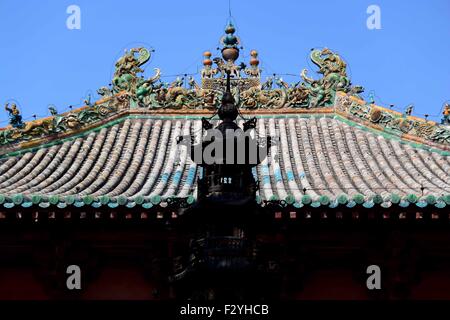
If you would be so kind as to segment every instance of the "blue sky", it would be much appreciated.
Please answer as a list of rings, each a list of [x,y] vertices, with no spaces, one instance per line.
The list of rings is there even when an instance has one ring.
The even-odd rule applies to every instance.
[[[114,64],[125,48],[143,44],[156,50],[145,72],[149,76],[155,67],[160,67],[168,82],[172,75],[197,72],[201,67],[202,54],[206,49],[215,53],[228,18],[228,0],[157,1],[67,0],[0,0],[0,100],[2,107],[0,114],[0,126],[6,126],[7,114],[3,110],[3,104],[13,98],[18,102],[25,119],[30,119],[33,114],[40,116],[48,115],[48,104],[54,104],[60,112],[68,109],[68,105],[79,106],[88,92],[95,93],[96,89],[109,83],[114,69]],[[322,0],[318,1],[292,0],[231,0],[233,18],[244,47],[243,59],[248,61],[248,54],[251,49],[258,50],[264,74],[300,74],[301,69],[308,68],[311,76],[316,69],[309,60],[308,53],[313,47],[328,47],[338,52],[347,61],[352,82],[366,87],[366,94],[373,90],[378,104],[385,105],[394,104],[398,110],[414,102],[416,115],[431,114],[433,120],[439,120],[443,103],[450,98],[450,0],[413,1],[401,0]],[[370,30],[366,27],[367,7],[373,3],[381,8],[381,30]],[[81,8],[81,30],[70,30],[66,27],[67,7],[74,4]],[[282,76],[289,82],[295,82],[299,76]]]

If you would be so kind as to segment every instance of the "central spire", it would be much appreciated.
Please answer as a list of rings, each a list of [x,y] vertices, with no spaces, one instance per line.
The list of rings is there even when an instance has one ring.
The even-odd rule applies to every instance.
[[[223,59],[228,63],[233,64],[239,57],[239,50],[238,46],[240,42],[239,38],[234,34],[236,30],[233,24],[229,22],[225,29],[225,35],[221,38],[221,43],[223,46],[222,51],[221,49]]]
[[[251,56],[248,68],[245,62],[238,62],[240,55],[240,51],[243,50],[240,39],[236,34],[236,29],[233,23],[229,20],[226,25],[224,32],[220,39],[220,45],[217,49],[221,54],[213,58],[210,50],[203,53],[204,58],[203,63],[204,66],[201,72],[202,84],[202,89],[218,91],[223,91],[225,84],[228,72],[231,79],[231,85],[234,89],[236,86],[241,93],[251,88],[256,88],[260,87],[260,81],[261,71],[258,66],[259,66],[258,54],[256,50],[251,50],[250,55]],[[221,100],[214,100],[219,104]]]

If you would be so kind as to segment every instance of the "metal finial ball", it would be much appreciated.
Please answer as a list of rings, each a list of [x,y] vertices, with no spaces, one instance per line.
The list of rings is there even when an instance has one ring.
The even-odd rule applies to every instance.
[[[222,56],[225,61],[231,61],[233,62],[237,60],[239,56],[239,50],[236,48],[226,48],[222,49]]]
[[[229,23],[226,28],[225,31],[226,34],[232,34],[236,31],[234,26],[232,25],[234,24]]]

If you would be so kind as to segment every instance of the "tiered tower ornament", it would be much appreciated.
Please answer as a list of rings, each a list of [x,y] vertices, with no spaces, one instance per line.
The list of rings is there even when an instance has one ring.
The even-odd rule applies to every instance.
[[[230,21],[225,29],[225,35],[221,38],[220,42],[222,46],[221,51],[222,57],[216,57],[211,60],[212,55],[211,52],[207,51],[203,54],[204,58],[203,63],[204,67],[201,72],[202,82],[202,89],[216,90],[220,90],[225,87],[225,82],[226,74],[229,73],[231,78],[231,86],[238,89],[240,93],[251,88],[260,86],[260,77],[259,60],[257,59],[258,53],[254,50],[251,52],[250,67],[247,69],[245,63],[236,64],[240,54],[240,40],[235,34],[236,29]],[[217,68],[213,68],[213,62]],[[243,73],[248,77],[243,77]]]

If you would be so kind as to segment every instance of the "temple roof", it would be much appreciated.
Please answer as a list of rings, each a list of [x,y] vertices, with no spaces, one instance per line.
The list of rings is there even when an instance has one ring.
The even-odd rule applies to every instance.
[[[201,171],[186,155],[186,148],[176,143],[176,138],[181,135],[199,135],[201,126],[200,115],[154,114],[143,112],[127,114],[77,135],[55,140],[2,157],[0,161],[0,202],[6,206],[57,205],[61,207],[72,204],[97,206],[104,205],[152,206],[172,197],[185,198],[192,204],[196,196],[196,179]],[[370,206],[381,203],[386,206],[419,202],[441,206],[450,202],[450,157],[447,152],[404,140],[396,136],[383,134],[332,112],[310,114],[293,112],[282,114],[258,114],[257,134],[280,136],[280,143],[272,147],[271,152],[280,156],[278,161],[265,161],[257,167],[254,173],[260,183],[258,201],[279,199],[293,205],[331,205],[355,203]]]
[[[256,51],[251,52],[250,68],[214,59],[217,69],[212,68],[211,54],[206,51],[201,87],[191,78],[187,89],[179,78],[170,84],[160,82],[160,69],[149,79],[139,78],[140,66],[148,61],[150,52],[138,47],[125,54],[117,63],[112,88],[102,87],[99,91],[103,98],[78,110],[60,114],[53,110],[51,117],[23,123],[18,109],[8,108],[12,125],[0,130],[0,204],[6,208],[39,206],[44,207],[91,206],[95,207],[140,206],[146,208],[164,204],[172,199],[184,199],[189,205],[196,201],[196,180],[202,171],[187,156],[186,147],[176,142],[178,136],[201,136],[201,117],[214,117],[222,92],[224,69],[234,75],[232,86],[242,117],[255,116],[257,120],[257,135],[279,137],[279,142],[271,147],[271,154],[278,155],[275,161],[264,160],[253,172],[259,183],[257,202],[277,201],[297,207],[340,206],[389,207],[393,205],[443,208],[450,203],[450,127],[387,109],[365,101],[357,94],[363,89],[352,85],[346,74],[346,63],[328,49],[311,51],[311,59],[320,69],[321,78],[314,80],[302,72],[303,83],[289,85],[277,77],[261,84]]]

